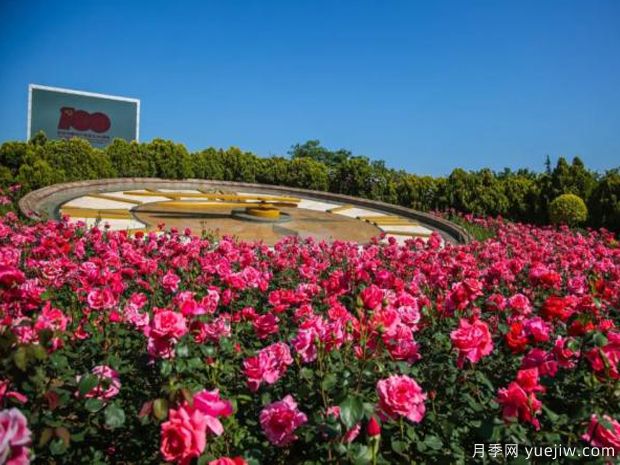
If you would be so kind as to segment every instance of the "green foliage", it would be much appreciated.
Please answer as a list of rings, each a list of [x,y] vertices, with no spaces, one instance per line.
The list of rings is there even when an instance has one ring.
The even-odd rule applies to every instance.
[[[588,213],[585,202],[579,197],[573,194],[562,194],[552,201],[549,207],[549,217],[551,222],[555,224],[566,224],[570,226],[575,226],[586,221]]]
[[[593,225],[599,227],[604,226],[615,231],[620,231],[620,173],[617,169],[608,172],[602,177],[593,192],[588,203],[590,214],[590,218]]]
[[[470,172],[456,167],[447,177],[420,176],[388,168],[383,161],[371,161],[368,157],[355,155],[344,149],[332,151],[323,147],[317,139],[294,145],[289,152],[290,158],[279,156],[263,158],[235,147],[224,149],[210,148],[191,154],[183,145],[160,139],[145,143],[116,140],[103,150],[94,149],[85,141],[77,139],[66,141],[48,141],[43,134],[35,136],[30,142],[6,142],[0,146],[0,186],[7,186],[16,181],[24,185],[23,193],[53,183],[118,176],[123,177],[157,177],[175,179],[192,178],[270,184],[326,191],[392,203],[424,211],[455,209],[464,214],[472,213],[479,216],[499,216],[518,221],[542,224],[548,221],[551,201],[562,194],[574,194],[583,199],[590,212],[587,226],[606,227],[615,231],[620,230],[620,173],[615,169],[601,176],[587,169],[577,156],[570,163],[561,156],[553,168],[548,156],[545,173],[537,173],[526,170],[494,172],[488,169]]]
[[[35,159],[30,163],[26,163],[21,166],[18,173],[17,180],[22,186],[25,191],[29,191],[50,185],[66,181],[67,179],[66,175],[63,169],[57,168],[53,168],[45,159]]]
[[[146,156],[154,165],[154,173],[156,177],[167,179],[182,179],[191,178],[194,176],[191,156],[183,145],[160,139],[155,139],[149,143],[143,145]]]
[[[284,183],[289,186],[323,191],[328,189],[329,183],[329,179],[327,167],[323,164],[310,158],[296,158],[288,163],[286,174],[284,179]]]
[[[127,177],[157,177],[157,171],[154,157],[150,157],[144,145],[136,142],[130,142],[120,139],[116,139],[106,148],[106,152],[112,164],[120,176]]]
[[[303,144],[295,144],[289,152],[289,154],[293,160],[300,158],[309,158],[323,164],[330,168],[336,167],[351,157],[353,155],[349,151],[342,149],[335,151],[331,151],[320,145],[320,141],[316,140],[310,140]]]

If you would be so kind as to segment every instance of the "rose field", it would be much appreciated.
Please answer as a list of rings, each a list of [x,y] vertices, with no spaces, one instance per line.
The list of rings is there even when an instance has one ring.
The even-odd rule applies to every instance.
[[[617,326],[620,303],[620,249],[612,233],[524,225],[496,220],[472,220],[492,233],[488,239],[461,245],[442,244],[439,238],[409,240],[405,246],[377,241],[367,244],[287,239],[270,248],[259,244],[193,236],[190,231],[129,235],[100,228],[88,229],[66,222],[23,223],[11,212],[0,219],[0,463],[96,464],[111,463],[136,464],[302,464],[473,463],[474,444],[562,445],[580,447],[609,447],[620,453],[620,331]],[[554,463],[586,463],[585,458],[562,457]],[[603,463],[610,458],[593,458],[589,463]],[[505,463],[501,456],[486,461]]]

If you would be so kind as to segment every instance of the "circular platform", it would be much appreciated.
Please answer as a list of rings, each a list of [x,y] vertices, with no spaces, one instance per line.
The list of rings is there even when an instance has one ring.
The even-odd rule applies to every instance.
[[[71,221],[80,221],[90,226],[107,224],[113,230],[144,231],[157,230],[161,227],[182,229],[189,228],[195,233],[209,232],[236,237],[241,240],[257,240],[272,245],[284,236],[312,237],[318,240],[345,240],[363,243],[383,233],[386,238],[393,237],[400,242],[417,238],[425,240],[434,232],[438,232],[445,242],[464,242],[469,238],[458,226],[436,217],[390,204],[334,194],[276,186],[216,181],[192,180],[177,181],[147,178],[126,179],[111,179],[58,184],[29,193],[20,202],[20,207],[26,215],[48,218],[69,217]]]

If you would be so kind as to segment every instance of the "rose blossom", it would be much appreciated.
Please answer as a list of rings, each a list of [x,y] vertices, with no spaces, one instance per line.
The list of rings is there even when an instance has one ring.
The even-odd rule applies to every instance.
[[[268,405],[261,411],[259,419],[263,431],[271,443],[279,447],[283,447],[288,445],[298,438],[294,433],[297,428],[307,422],[307,418],[305,414],[297,409],[297,405],[292,396],[288,395],[281,400]]]
[[[534,391],[528,394],[524,388],[517,382],[511,382],[507,388],[499,388],[497,400],[502,407],[503,416],[505,420],[509,421],[517,419],[521,421],[530,422],[538,430],[540,427],[540,423],[534,416],[541,411],[542,403],[536,397]]]
[[[581,438],[598,448],[607,447],[613,448],[616,454],[620,453],[620,423],[607,415],[603,415],[604,423],[600,422],[597,415],[593,414],[590,421],[587,432]]]
[[[118,303],[113,293],[108,287],[101,289],[94,289],[90,291],[87,295],[87,302],[90,308],[96,310],[100,310],[109,309],[113,307]]]
[[[199,457],[206,447],[207,417],[200,411],[182,406],[177,409],[170,409],[168,421],[161,424],[161,440],[160,451],[164,459],[169,462],[174,461],[181,465],[189,465],[193,458]]]
[[[169,269],[163,277],[161,281],[163,288],[169,293],[174,293],[178,290],[178,286],[180,281],[180,278],[173,271]]]
[[[16,408],[9,409],[0,411],[0,463],[8,465],[27,465],[31,462],[28,457],[28,450],[27,446],[31,444],[31,432],[28,427],[27,420],[23,414]]]
[[[256,391],[262,382],[269,384],[273,384],[285,373],[287,369],[293,362],[289,347],[285,343],[279,342],[271,345],[261,350],[256,356],[249,358],[243,361],[245,375],[248,377],[247,383],[251,391]]]
[[[399,416],[403,416],[415,423],[419,423],[425,415],[425,408],[424,401],[427,397],[415,380],[405,375],[393,375],[386,379],[378,381],[376,388],[379,399],[379,410],[389,417],[396,418]]]
[[[247,465],[247,463],[243,457],[238,456],[233,458],[225,457],[221,457],[215,460],[209,462],[208,465]]]
[[[454,345],[459,351],[457,366],[461,368],[466,358],[472,363],[477,363],[482,357],[490,354],[493,349],[493,344],[488,326],[485,322],[477,319],[471,324],[465,319],[459,320],[459,328],[451,332],[451,339]]]
[[[254,319],[252,323],[254,329],[259,339],[266,339],[269,335],[277,333],[279,331],[278,322],[279,324],[279,319],[271,313],[266,313],[268,314],[261,315]]]
[[[374,310],[382,304],[384,293],[378,286],[374,285],[369,286],[362,290],[360,294],[360,298],[365,308],[370,310]]]
[[[223,432],[223,428],[221,422],[216,418],[221,416],[226,417],[232,415],[233,411],[232,403],[229,401],[221,398],[218,389],[211,391],[203,390],[193,396],[193,407],[207,416],[207,427],[215,434],[220,436]]]
[[[151,323],[151,327],[150,336],[158,338],[171,338],[178,339],[188,332],[185,318],[179,313],[169,310],[164,309],[156,312]]]

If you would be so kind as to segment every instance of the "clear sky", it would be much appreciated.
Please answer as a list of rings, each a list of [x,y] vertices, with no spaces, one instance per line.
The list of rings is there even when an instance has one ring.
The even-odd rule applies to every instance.
[[[528,167],[542,171],[545,157],[580,155],[589,167],[600,170],[620,166],[620,0],[452,1],[188,1],[0,0],[0,141],[26,138],[27,84],[32,83],[141,98],[141,140],[163,137],[183,143],[191,150],[234,145],[261,155],[285,154],[292,144],[316,138],[331,149],[344,148],[419,174],[447,174],[453,167],[478,168]]]

